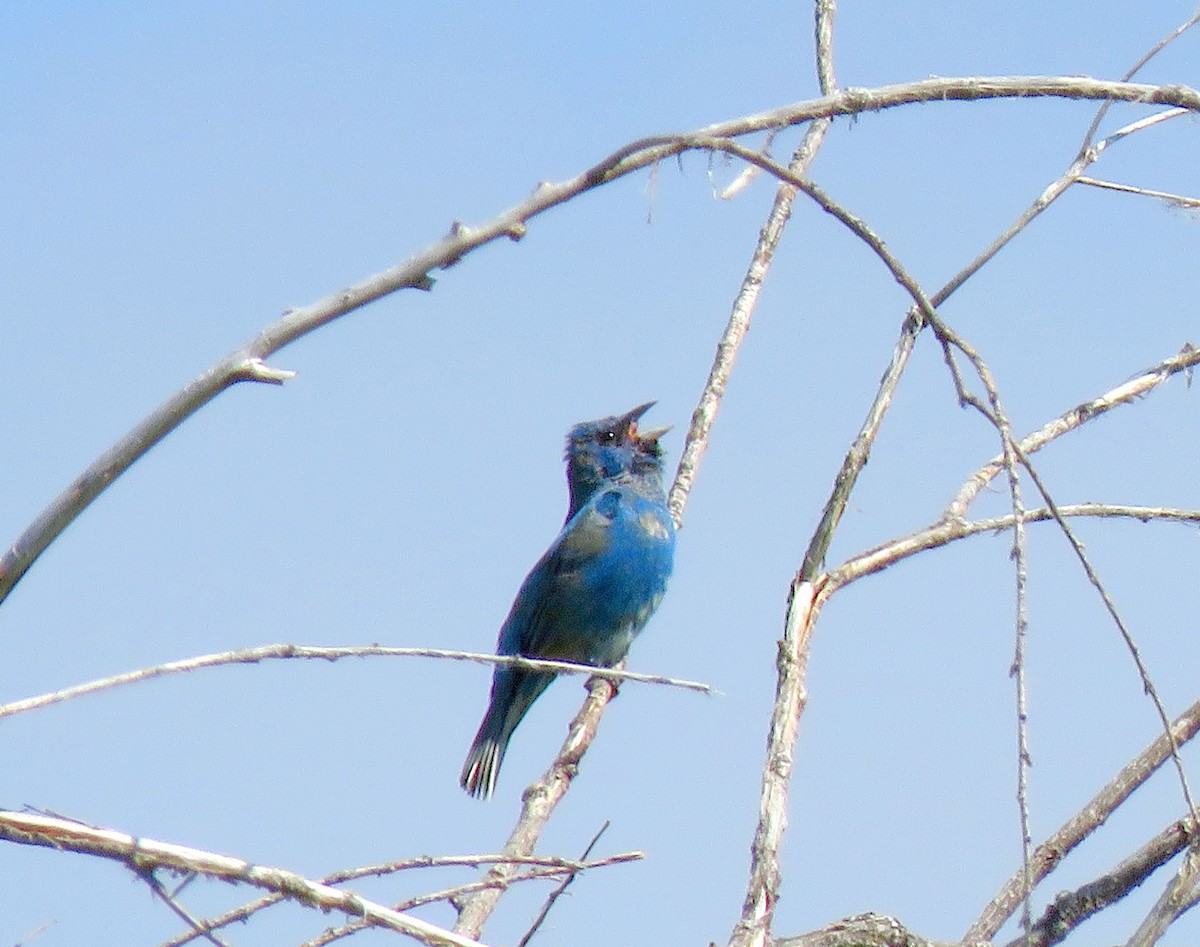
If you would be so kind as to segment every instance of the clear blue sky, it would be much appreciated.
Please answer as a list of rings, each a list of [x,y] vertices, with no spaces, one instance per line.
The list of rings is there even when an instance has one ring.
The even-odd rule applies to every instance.
[[[0,539],[6,545],[97,454],[169,394],[276,317],[385,268],[438,238],[457,219],[476,224],[642,135],[684,130],[815,95],[809,3],[421,4],[355,1],[341,4],[7,3],[0,12],[0,393],[4,406]],[[557,531],[565,505],[560,440],[569,424],[659,399],[647,422],[676,425],[666,442],[673,462],[774,188],[762,180],[732,203],[712,196],[738,169],[695,154],[609,186],[536,221],[522,243],[491,246],[438,277],[434,292],[395,295],[312,335],[272,359],[294,382],[230,390],[155,449],[64,533],[0,610],[0,703],[163,661],[268,642],[413,645],[488,651],[520,580]],[[723,697],[627,685],[541,849],[575,856],[607,819],[600,855],[641,848],[647,861],[581,877],[535,944],[723,943],[741,905],[786,588],[892,347],[907,301],[873,257],[824,214],[798,203],[685,516],[672,591],[633,653],[632,669],[710,681]],[[36,806],[120,830],[293,868],[310,875],[413,855],[497,851],[511,828],[522,788],[545,768],[583,694],[578,678],[555,684],[516,735],[495,800],[481,805],[458,790],[457,772],[486,702],[489,670],[459,663],[385,659],[216,669],[88,698],[0,723],[0,807]],[[818,626],[799,748],[777,933],[798,933],[868,909],[894,914],[926,937],[956,938],[1018,863],[1009,538],[990,536],[904,564],[840,595]],[[943,315],[988,358],[1022,432],[1196,341],[1200,238],[1196,216],[1133,197],[1083,189],[1066,197],[947,305]],[[919,106],[837,122],[813,172],[819,183],[870,223],[931,291],[977,253],[1070,162],[1095,108],[1088,103],[1029,101]],[[836,67],[843,87],[968,74],[1085,74],[1112,79],[1193,10],[1190,4],[1071,3],[844,5],[837,22]],[[1031,537],[1030,666],[1034,838],[1051,832],[1157,732],[1131,663],[1058,535],[1038,526]],[[925,337],[833,548],[831,562],[929,522],[997,442],[980,419],[957,408],[937,348]],[[1058,445],[1041,463],[1057,498],[1199,507],[1196,395],[1179,382]],[[107,862],[0,845],[0,944],[52,922],[36,946],[158,944],[181,924],[124,870]],[[1080,527],[1174,713],[1196,700],[1195,532],[1184,527],[1089,523]],[[1197,124],[1178,120],[1114,148],[1095,176],[1198,196]],[[1166,773],[1045,886],[1052,893],[1090,879],[1182,812],[1177,786]],[[227,934],[238,946],[302,942],[331,919],[286,907]],[[1200,33],[1185,38],[1145,70],[1144,81],[1200,84]],[[535,886],[507,897],[484,940],[513,944],[546,893]],[[382,902],[472,879],[465,870],[360,885]],[[1157,878],[1120,917],[1083,932],[1080,944],[1122,940],[1161,888]],[[196,882],[185,901],[200,916],[239,902],[247,892]],[[1149,111],[1125,106],[1109,116],[1108,131]],[[1167,942],[1200,936],[1190,919]]]

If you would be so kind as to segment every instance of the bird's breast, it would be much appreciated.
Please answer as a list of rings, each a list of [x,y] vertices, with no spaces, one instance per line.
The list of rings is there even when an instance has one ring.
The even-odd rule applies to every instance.
[[[662,517],[657,511],[647,510],[640,513],[637,518],[638,527],[652,540],[660,542],[665,542],[669,540],[671,531],[665,523]]]

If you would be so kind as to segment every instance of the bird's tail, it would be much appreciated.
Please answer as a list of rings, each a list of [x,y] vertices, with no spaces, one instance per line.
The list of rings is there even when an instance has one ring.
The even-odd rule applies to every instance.
[[[508,735],[488,734],[482,727],[470,749],[460,776],[460,783],[471,796],[479,798],[489,798],[493,793],[497,776],[508,743]]]
[[[499,770],[511,736],[533,702],[555,678],[554,674],[520,671],[504,668],[494,681],[490,704],[466,758],[460,777],[461,786],[473,797],[488,798],[493,794]]]

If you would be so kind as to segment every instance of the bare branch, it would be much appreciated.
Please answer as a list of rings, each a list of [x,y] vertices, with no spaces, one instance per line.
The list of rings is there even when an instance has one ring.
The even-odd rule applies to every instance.
[[[545,859],[545,861],[561,861],[564,865],[535,868],[515,874],[510,880],[511,885],[526,881],[548,879],[566,875],[564,882],[574,878],[580,870],[622,863],[635,860],[627,854],[585,862],[572,863],[563,859]],[[493,886],[492,882],[482,880],[412,898],[395,906],[395,910],[408,911],[415,907],[439,901],[459,901],[466,895],[478,892]],[[353,934],[367,927],[361,920],[327,930],[317,937],[304,943],[299,947],[322,947]],[[540,859],[513,859],[509,860],[497,858],[496,862],[511,861],[515,864],[537,863]],[[631,853],[638,858],[643,857],[641,853]]]
[[[1026,796],[1026,770],[1029,761],[1025,725],[1026,721],[1023,685],[1023,663],[1024,603],[1023,518],[1014,462],[1019,459],[1043,497],[1048,511],[1070,544],[1090,584],[1095,588],[1127,648],[1139,673],[1145,693],[1149,696],[1162,723],[1179,779],[1184,800],[1193,818],[1198,818],[1188,782],[1164,705],[1144,663],[1132,634],[1117,610],[1115,602],[1101,580],[1080,542],[1060,512],[1036,469],[1019,445],[1015,443],[995,392],[995,386],[986,367],[974,352],[960,340],[949,336],[946,327],[935,321],[937,316],[931,314],[930,319],[939,335],[972,359],[981,380],[989,392],[990,409],[975,404],[997,427],[1002,434],[1003,456],[992,463],[1007,471],[1014,505],[1013,521],[1015,534],[1014,550],[1017,560],[1018,597],[1017,608],[1017,649],[1013,670],[1018,678],[1018,734],[1019,746],[1018,797],[1020,801],[1023,851],[1022,886],[1023,922],[1027,937],[1031,935],[1030,897],[1034,883],[1031,863],[1028,807]],[[1193,872],[1191,878],[1200,878],[1200,858],[1193,860],[1190,854],[1184,870]],[[1184,889],[1182,872],[1176,887],[1176,903]],[[955,376],[960,385],[960,397],[974,403],[961,389],[961,380]],[[1190,346],[1185,348],[1185,354],[1191,354]]]
[[[1095,162],[1107,147],[1129,134],[1168,118],[1182,113],[1176,110],[1149,117],[1125,127],[1098,144],[1093,144],[1100,125],[1113,104],[1112,100],[1106,100],[1099,108],[1086,132],[1078,154],[1064,173],[1054,182],[981,254],[948,282],[934,297],[934,304],[939,307],[972,275],[996,254],[1069,188],[1089,165]],[[1130,80],[1158,53],[1200,20],[1200,11],[1149,50],[1122,77],[1124,81]]]
[[[1023,874],[1022,925],[1027,934],[1032,928],[1031,899],[1033,887],[1030,863],[1032,842],[1028,796],[1028,771],[1032,761],[1029,752],[1025,649],[1028,625],[1027,606],[1026,512],[1021,491],[1018,462],[1025,466],[1041,489],[1041,484],[1026,457],[1020,454],[993,375],[986,363],[975,349],[951,330],[937,316],[930,316],[930,324],[937,334],[961,404],[973,407],[995,427],[1000,436],[1002,452],[1001,460],[1007,476],[1012,513],[1015,609],[1014,657],[1010,671],[1016,682],[1017,786]],[[984,405],[966,389],[953,354],[956,350],[962,353],[971,363],[987,394],[988,404]],[[1054,513],[1053,503],[1042,488],[1048,507]]]
[[[517,875],[514,882],[569,874],[644,859],[644,852],[632,851],[593,860],[583,861],[547,856],[506,857],[498,854],[436,856],[425,856],[343,870],[332,873],[321,880],[323,884],[333,885],[368,876],[381,876],[413,869],[473,866],[506,862],[521,866],[535,866],[537,870]],[[282,895],[271,894],[220,915],[198,922],[203,931],[210,931],[244,921],[257,912],[285,900]],[[448,900],[467,891],[482,888],[483,884],[465,886],[412,899],[392,907],[399,912],[437,900]],[[163,943],[160,947],[181,947],[201,935],[196,931],[189,931]],[[370,926],[362,921],[355,921],[341,929],[344,935]]]
[[[1194,835],[1189,838],[1190,846],[1184,861],[1177,874],[1167,886],[1153,907],[1128,941],[1128,947],[1152,947],[1175,920],[1196,903],[1197,887],[1200,882],[1200,852],[1195,845],[1197,840]],[[1198,824],[1193,810],[1192,825]]]
[[[1033,880],[1036,885],[1053,871],[1067,854],[1104,823],[1115,810],[1165,762],[1173,756],[1174,748],[1189,742],[1200,730],[1200,701],[1171,722],[1170,737],[1165,733],[1156,738],[1145,750],[1132,760],[1080,810],[1035,849],[1031,858]],[[1023,872],[1019,871],[1009,879],[965,934],[964,940],[986,940],[994,936],[1016,908],[1023,896],[1024,885]]]
[[[1062,941],[1084,921],[1120,900],[1141,884],[1155,871],[1188,846],[1195,837],[1195,822],[1191,819],[1184,819],[1170,825],[1137,851],[1099,878],[1073,891],[1060,893],[1048,907],[1031,931],[1011,942],[1007,947],[1049,947]]]
[[[440,649],[395,647],[375,645],[334,647],[308,646],[281,643],[204,655],[149,667],[93,681],[0,706],[0,719],[78,697],[167,675],[233,664],[252,664],[275,659],[317,659],[331,662],[350,657],[422,657],[521,667],[558,673],[595,675],[609,680],[668,685],[710,694],[718,693],[711,685],[674,678],[565,662]]]
[[[951,340],[958,349],[972,359],[981,380],[989,392],[992,410],[981,409],[1001,432],[1004,451],[1002,461],[1008,476],[1014,504],[1014,551],[1018,564],[1018,616],[1017,653],[1013,668],[1018,680],[1018,723],[1021,762],[1018,779],[1021,807],[1024,873],[1026,879],[1022,921],[1027,936],[1031,935],[1030,897],[1033,887],[1030,879],[1028,813],[1025,795],[1026,769],[1029,763],[1025,730],[1026,721],[1023,676],[1024,605],[1023,601],[1024,565],[1023,519],[1014,463],[1019,459],[1042,496],[1048,510],[1072,548],[1090,584],[1095,588],[1129,652],[1141,679],[1144,692],[1149,696],[1161,721],[1164,733],[1172,745],[1172,758],[1177,771],[1184,800],[1193,819],[1199,820],[1185,770],[1172,734],[1169,717],[1130,630],[1117,610],[1115,601],[1102,581],[1073,530],[1060,513],[1039,473],[1014,440],[995,393],[994,383],[981,360],[959,340]],[[936,331],[947,339],[945,326],[935,325]]]
[[[681,149],[672,146],[680,136],[660,136],[632,141],[568,182],[541,184],[530,198],[478,228],[455,222],[448,234],[400,264],[305,307],[289,311],[240,348],[226,356],[172,396],[99,457],[26,528],[0,560],[0,601],[4,600],[35,560],[75,517],[128,468],[170,432],[228,387],[247,379],[280,383],[288,373],[256,366],[288,344],[322,326],[398,290],[408,288],[427,290],[433,287],[432,270],[448,268],[483,245],[502,239],[520,240],[530,220],[590,189],[654,164]],[[1182,85],[1159,86],[1105,81],[1079,77],[973,77],[930,79],[872,89],[850,89],[792,105],[708,126],[694,134],[707,137],[734,137],[844,115],[854,115],[918,102],[969,101],[992,98],[1049,97],[1165,104],[1200,112],[1200,92]]]
[[[299,903],[326,911],[334,910],[368,921],[371,925],[407,934],[427,944],[460,947],[479,947],[477,941],[367,900],[353,893],[340,890],[282,868],[255,865],[239,858],[129,835],[62,818],[0,810],[0,838],[21,844],[39,846],[107,858],[126,865],[139,874],[159,868],[214,877],[227,881],[244,883],[275,892]]]
[[[690,424],[677,472],[668,499],[668,505],[677,526],[681,524],[684,507],[702,458],[738,353],[751,324],[752,317],[781,236],[791,215],[797,188],[792,183],[781,178],[772,207],[761,231],[744,278],[734,300],[729,320],[718,344],[716,356]],[[836,10],[836,0],[818,0],[815,26],[818,69],[821,91],[828,96],[835,91],[832,57],[832,25]],[[813,121],[788,165],[788,172],[797,177],[804,177],[816,156],[832,122],[832,117],[824,116]]]
[[[957,340],[955,345],[972,359],[991,400],[991,417],[1001,433],[1003,446],[1003,465],[1008,474],[1014,505],[1014,551],[1018,566],[1017,651],[1013,667],[1018,683],[1018,725],[1019,743],[1018,796],[1021,804],[1022,850],[1024,889],[1022,904],[1022,922],[1027,936],[1031,936],[1030,898],[1033,885],[1031,874],[1029,818],[1026,794],[1028,757],[1025,708],[1023,646],[1025,622],[1024,607],[1024,562],[1023,517],[1014,460],[1019,460],[1042,496],[1048,510],[1072,548],[1089,582],[1096,590],[1127,648],[1141,679],[1144,692],[1150,697],[1171,747],[1171,756],[1176,768],[1184,800],[1193,819],[1200,821],[1166,710],[1131,632],[1118,611],[1115,602],[1066,519],[1061,515],[1038,471],[1014,440],[995,393],[995,388],[985,365]],[[1200,860],[1194,869],[1200,877]],[[938,331],[944,334],[944,328],[939,326]],[[1193,860],[1189,857],[1185,869]]]
[[[799,723],[807,702],[805,681],[807,660],[816,615],[813,584],[796,577],[791,585],[783,638],[778,644],[776,697],[773,704],[761,787],[759,815],[751,848],[751,874],[741,916],[735,926],[730,941],[730,947],[754,947],[766,943],[781,884],[779,854],[787,821],[788,796]]]
[[[1177,108],[1164,111],[1129,124],[1095,145],[1082,149],[1064,172],[1042,192],[1022,214],[980,254],[946,283],[933,297],[934,306],[941,306],[954,292],[1069,189],[1086,169],[1100,158],[1107,148],[1136,132],[1152,127],[1170,119],[1190,114],[1186,109]]]
[[[1020,460],[1035,483],[1055,521],[1066,538],[1080,563],[1089,582],[1097,591],[1105,608],[1121,636],[1140,676],[1144,692],[1149,696],[1159,717],[1165,735],[1172,744],[1172,759],[1176,768],[1184,801],[1192,818],[1200,822],[1183,763],[1179,755],[1166,709],[1141,655],[1133,635],[1117,610],[1115,601],[1101,580],[1083,546],[1066,520],[1059,512],[1039,474],[1023,454]]]
[[[1118,901],[1143,882],[1152,873],[1184,849],[1194,835],[1194,823],[1188,818],[1169,826],[1134,853],[1097,879],[1072,891],[1060,893],[1029,932],[1010,942],[1006,947],[1049,947],[1062,941],[1085,920]],[[876,914],[864,914],[837,922],[817,931],[774,940],[771,947],[989,947],[989,943],[969,935],[964,941],[947,944],[928,940],[909,931],[894,918]]]
[[[951,333],[938,317],[933,305],[877,236],[861,220],[845,210],[810,182],[802,181],[770,159],[733,141],[699,137],[675,141],[676,148],[703,146],[733,154],[766,169],[809,195],[866,242],[918,304],[909,316],[913,339],[925,321],[932,323],[942,341],[949,340],[972,360],[992,402],[989,410],[966,395],[958,378],[961,399],[978,407],[1001,433],[1003,451],[1000,466],[1009,472],[1010,492],[1013,496],[1017,586],[1017,653],[1013,666],[1018,678],[1019,757],[1022,761],[1018,782],[1018,794],[1021,804],[1023,859],[1028,865],[1029,851],[1028,808],[1025,792],[1028,751],[1024,728],[1024,701],[1021,683],[1025,580],[1022,502],[1015,468],[1017,458],[1026,466],[1046,501],[1047,507],[1062,529],[1122,635],[1165,727],[1168,723],[1165,712],[1129,632],[1077,540],[1057,512],[1055,504],[1029,462],[1016,445],[987,368],[972,349]],[[799,577],[807,580],[817,572],[859,471],[865,463],[874,434],[857,439],[846,459],[821,523],[815,533]],[[750,942],[764,930],[754,926],[769,918],[772,900],[765,886],[754,892],[754,881],[732,942]],[[897,382],[904,363],[894,355],[890,370],[893,385]],[[886,411],[888,374],[876,397],[876,404]],[[1184,795],[1192,810],[1190,793],[1181,763],[1176,759]],[[756,871],[752,866],[752,879],[772,879],[771,870]],[[770,854],[773,846],[756,844],[751,851]],[[1027,901],[1024,915],[1027,930],[1031,922]],[[809,618],[815,617],[815,609],[808,609]],[[781,832],[783,823],[773,823]],[[883,420],[880,412],[875,422]],[[903,355],[902,345],[896,352]]]
[[[1037,452],[1049,443],[1087,422],[1120,406],[1127,405],[1154,390],[1178,372],[1186,372],[1200,363],[1200,350],[1187,344],[1179,352],[1092,400],[1081,404],[1065,412],[1019,442],[1020,450],[1027,455]],[[966,480],[946,510],[944,518],[949,519],[961,516],[978,495],[1003,468],[1002,459],[996,456]]]
[[[1020,677],[1023,672],[1024,580],[1023,510],[1015,467],[1018,456],[1045,496],[1048,510],[1054,515],[1055,505],[1025,458],[1017,448],[989,374],[977,355],[958,339],[954,344],[972,359],[992,402],[990,411],[975,403],[1001,432],[1003,452],[1000,466],[1008,471],[1014,506],[1015,549],[1017,557],[1017,654],[1013,665],[1018,676],[1019,760],[1018,795],[1021,803],[1022,833],[1027,895],[1030,890],[1028,808],[1025,792],[1028,751],[1024,725],[1024,700]],[[735,142],[697,138],[688,142],[735,154],[770,171],[808,194],[863,239],[884,262],[897,280],[909,291],[917,305],[909,320],[916,323],[910,332],[913,340],[925,320],[935,323],[940,338],[946,339],[948,331],[938,318],[932,304],[881,241],[863,222],[836,204],[816,186],[796,179],[767,157],[750,151]],[[799,578],[808,579],[816,574],[858,474],[866,461],[873,435],[866,426],[847,457],[820,525],[816,531]],[[769,918],[772,900],[770,882],[778,880],[768,868],[759,873],[752,869],[752,883],[733,942],[748,942],[763,930],[753,931],[750,917]],[[1065,522],[1055,515],[1123,636],[1166,726],[1166,718],[1127,629]],[[897,382],[906,358],[902,344],[889,367],[893,386]],[[876,396],[876,406],[881,408],[876,419],[877,425],[891,396],[887,389],[888,375]],[[772,850],[757,833],[752,852],[770,854]],[[1027,900],[1024,916],[1027,930],[1031,922]],[[1191,798],[1181,771],[1185,797]],[[815,617],[816,609],[808,608],[809,619]],[[777,748],[772,741],[768,756]],[[768,823],[760,820],[759,831]],[[773,822],[781,832],[782,822]],[[764,786],[772,777],[764,775]],[[960,384],[960,397],[966,398]]]
[[[836,922],[821,930],[800,935],[782,938],[773,941],[771,947],[991,947],[983,942],[950,944],[932,941],[912,933],[893,917],[872,913],[867,913]]]
[[[730,945],[762,944],[768,935],[780,884],[779,851],[787,822],[786,810],[793,751],[806,698],[804,682],[811,618],[807,605],[813,601],[811,584],[792,582],[783,640],[779,641],[777,689],[767,743],[767,762],[763,769],[759,817],[752,842],[748,884],[741,914],[731,934]],[[799,179],[805,177],[832,122],[828,117],[813,122],[786,170],[791,179],[781,178],[775,199],[734,305],[735,316],[745,308],[746,325],[783,230],[791,215]],[[837,92],[833,59],[833,30],[837,9],[836,0],[816,0],[814,12],[816,63],[820,91],[829,96]]]
[[[922,315],[933,311],[921,290],[872,231],[829,198],[821,189],[760,156],[742,154],[748,160],[760,160],[773,173],[810,196],[864,240],[879,255],[896,279],[908,288],[917,305],[903,322],[900,337],[864,424],[844,460],[799,572],[790,589],[784,636],[779,646],[777,689],[768,736],[767,761],[763,771],[759,818],[751,848],[750,881],[742,911],[730,940],[731,947],[749,947],[763,943],[768,934],[780,883],[779,852],[787,822],[786,810],[794,746],[807,696],[804,684],[808,647],[818,610],[812,577],[818,572],[857,477],[861,472],[924,322]],[[733,142],[712,142],[714,147],[730,146],[738,152],[746,152]]]
[[[35,939],[48,931],[55,922],[53,919],[43,923],[36,928],[21,936],[20,940],[12,947],[27,947]]]
[[[858,555],[829,573],[829,585],[840,587],[891,566],[920,552],[945,546],[962,539],[1009,530],[1013,527],[1013,514],[973,521],[961,520],[942,521],[899,539],[893,540]],[[1200,525],[1200,510],[1103,503],[1083,503],[1058,506],[1058,514],[1064,517],[1121,518],[1133,519],[1143,522],[1159,521]],[[1026,510],[1024,517],[1026,523],[1043,522],[1054,518],[1050,510],[1043,507]]]
[[[1003,458],[998,456],[985,464],[967,478],[939,520],[906,536],[891,540],[856,555],[826,573],[820,592],[822,601],[839,588],[879,571],[925,549],[937,547],[979,533],[1012,526],[1008,517],[971,522],[964,519],[966,511],[982,490],[1004,469]],[[1069,410],[1018,442],[1019,450],[1026,455],[1034,453],[1055,440],[1118,407],[1130,404],[1153,391],[1176,374],[1188,371],[1200,362],[1200,349],[1188,348],[1097,397]],[[1062,515],[1095,516],[1124,516],[1145,520],[1163,519],[1195,522],[1195,513],[1187,510],[1104,504],[1081,504],[1058,509]],[[1026,513],[1026,521],[1043,520],[1051,516],[1049,510],[1033,510]]]
[[[503,850],[505,857],[528,856],[534,849],[543,829],[577,773],[579,764],[596,733],[604,708],[615,694],[617,685],[594,675],[587,683],[588,697],[570,725],[567,737],[558,754],[540,781],[528,787],[523,794],[521,811],[516,824]],[[455,903],[460,912],[455,932],[476,938],[507,887],[514,881],[516,870],[511,864],[497,863],[484,877],[481,890]]]

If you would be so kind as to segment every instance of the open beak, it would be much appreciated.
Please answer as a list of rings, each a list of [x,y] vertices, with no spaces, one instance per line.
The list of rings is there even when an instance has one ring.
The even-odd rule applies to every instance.
[[[643,442],[657,442],[673,428],[670,426],[662,427],[638,432],[638,439]]]
[[[641,405],[635,408],[623,415],[619,416],[618,420],[625,437],[632,438],[638,438],[637,421],[652,407],[656,404],[655,400]]]
[[[625,436],[643,443],[655,443],[662,437],[671,430],[670,426],[640,431],[637,426],[637,422],[649,409],[655,405],[657,401],[651,401],[637,407],[624,415],[620,416],[620,420],[625,427]]]

